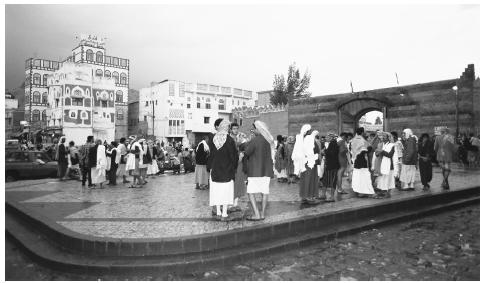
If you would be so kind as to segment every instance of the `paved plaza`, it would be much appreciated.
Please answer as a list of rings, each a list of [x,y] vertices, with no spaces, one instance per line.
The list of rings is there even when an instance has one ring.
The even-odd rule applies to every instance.
[[[294,219],[302,216],[315,215],[357,207],[364,207],[391,200],[383,199],[357,198],[352,194],[344,195],[334,203],[324,203],[314,206],[302,205],[298,196],[298,185],[279,183],[273,178],[270,187],[270,196],[265,221],[253,222],[242,219],[226,222],[218,221],[211,216],[212,211],[209,205],[209,191],[194,190],[194,174],[172,175],[168,173],[154,178],[148,179],[149,183],[142,188],[132,189],[122,185],[91,190],[82,187],[78,181],[61,182],[53,179],[27,180],[6,184],[6,201],[24,209],[49,221],[54,222],[74,232],[88,236],[122,239],[146,239],[179,237],[224,231]],[[479,172],[455,169],[450,179],[451,190],[456,190],[475,186],[479,186]],[[419,195],[440,192],[441,172],[435,167],[431,192],[422,192],[420,183],[417,183],[417,190],[410,192],[400,192],[395,190],[392,195],[392,200],[408,198]],[[241,206],[245,214],[250,213],[247,196],[241,199]],[[349,190],[349,183],[345,180],[345,189]]]

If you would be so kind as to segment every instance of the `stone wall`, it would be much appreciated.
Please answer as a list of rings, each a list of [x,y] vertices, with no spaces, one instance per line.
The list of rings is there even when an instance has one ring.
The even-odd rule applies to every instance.
[[[415,134],[419,135],[425,132],[434,133],[434,127],[444,125],[449,127],[454,134],[456,127],[456,94],[452,87],[458,85],[459,111],[459,125],[460,133],[474,132],[479,134],[479,78],[475,80],[474,65],[469,65],[465,70],[460,78],[426,83],[357,92],[315,97],[291,101],[288,113],[288,134],[297,134],[303,124],[308,123],[323,133],[330,131],[338,132],[343,131],[354,131],[355,123],[360,116],[371,110],[379,110],[385,112],[384,126],[385,130],[401,132],[405,128],[412,128]]]
[[[241,122],[240,131],[247,134],[249,133],[251,128],[254,121],[259,120],[265,122],[269,128],[273,136],[276,137],[276,135],[288,135],[288,112],[286,107],[280,107],[266,106],[268,107],[242,108],[238,108],[233,111],[233,120],[240,124],[240,120]]]

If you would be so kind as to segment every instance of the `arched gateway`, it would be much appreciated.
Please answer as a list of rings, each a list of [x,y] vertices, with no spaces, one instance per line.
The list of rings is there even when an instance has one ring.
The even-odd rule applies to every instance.
[[[380,111],[383,115],[383,119],[384,123],[383,126],[385,131],[388,129],[387,124],[387,110],[391,105],[389,102],[382,99],[370,97],[357,97],[355,98],[351,98],[341,102],[337,105],[337,110],[338,132],[354,132],[359,125],[359,121],[362,116],[369,112],[374,111]]]

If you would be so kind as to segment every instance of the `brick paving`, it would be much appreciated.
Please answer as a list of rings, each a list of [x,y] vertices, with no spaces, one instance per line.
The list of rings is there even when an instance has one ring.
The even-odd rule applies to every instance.
[[[80,187],[80,182],[74,181],[61,182],[51,179],[20,181],[6,184],[6,201],[19,204],[32,212],[43,216],[44,220],[54,222],[74,232],[90,236],[124,239],[136,239],[190,236],[236,229],[297,218],[308,215],[314,215],[356,207],[368,206],[389,200],[362,199],[356,198],[351,195],[344,195],[334,203],[326,203],[315,206],[302,206],[298,196],[298,185],[281,184],[272,179],[270,190],[269,204],[266,219],[260,222],[252,222],[244,220],[237,220],[229,222],[220,222],[211,217],[211,209],[208,205],[209,201],[209,191],[194,190],[193,174],[167,175],[149,179],[149,183],[144,188],[130,189],[123,185],[92,190]],[[450,179],[451,189],[455,190],[473,186],[479,186],[479,172],[456,169]],[[431,192],[422,192],[418,183],[416,191],[410,192],[393,191],[392,199],[402,199],[428,193],[440,191],[441,177],[440,170],[435,167]],[[241,201],[242,210],[249,210],[246,196]],[[349,190],[347,179],[343,185]]]

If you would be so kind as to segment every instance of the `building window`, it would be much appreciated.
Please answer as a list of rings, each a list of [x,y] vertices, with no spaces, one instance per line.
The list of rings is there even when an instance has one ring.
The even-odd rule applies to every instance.
[[[86,90],[86,95],[89,96],[90,96],[90,92],[88,88]]]
[[[37,73],[36,72],[33,76],[33,84],[38,85],[42,84],[41,83],[41,75]]]
[[[45,74],[43,76],[43,85],[46,86],[47,84],[47,76],[49,75]]]
[[[33,101],[31,102],[36,103],[40,103],[41,101],[41,97],[39,92],[37,91],[36,90],[33,94]]]
[[[173,82],[170,82],[169,85],[169,96],[174,96],[175,94],[175,86]]]
[[[226,109],[225,104],[225,100],[223,99],[219,99],[219,110],[224,110]]]
[[[240,121],[239,125],[240,127],[244,124],[241,122],[243,122],[241,118],[240,119],[239,123]]]
[[[107,108],[108,107],[107,102],[108,101],[101,101],[101,107],[103,108]]]
[[[36,59],[34,62],[34,66],[37,67],[41,67],[41,60],[40,59]]]
[[[112,59],[113,65],[118,66],[119,64],[119,58],[113,57]]]
[[[127,75],[125,73],[121,73],[120,78],[120,84],[122,84],[126,85],[127,83]]]
[[[73,99],[72,97],[72,106],[83,106],[83,98],[78,98],[74,97]]]
[[[210,122],[210,117],[204,117],[204,124],[209,124]]]
[[[205,103],[205,108],[207,109],[211,109],[211,104],[209,103]]]
[[[70,88],[68,87],[66,87],[65,92],[66,95],[70,95]]]
[[[189,109],[190,108],[190,104],[187,104],[187,108]]]
[[[42,95],[42,102],[43,104],[47,104],[48,102],[48,97],[47,92],[44,92]]]
[[[118,84],[119,82],[119,74],[117,72],[113,72],[112,74],[112,78],[116,79],[115,80],[115,83]]]
[[[81,114],[81,118],[83,119],[87,119],[87,114],[84,110]]]
[[[120,65],[123,67],[127,67],[127,59],[120,59]]]
[[[40,119],[40,111],[36,109],[34,111],[33,109],[32,120],[33,121],[39,121]]]
[[[104,72],[100,69],[97,69],[96,72],[95,76],[96,75],[98,77],[102,77],[103,73]]]
[[[71,111],[70,113],[70,117],[75,119],[76,117],[76,112],[75,111]]]
[[[108,69],[107,71],[106,69],[105,74],[104,76],[108,78],[112,77],[111,76],[111,73]]]
[[[123,95],[122,91],[118,90],[116,93],[116,102],[123,102]]]
[[[197,102],[197,108],[200,109],[201,107],[201,103],[199,102]]]
[[[85,101],[85,107],[91,107],[91,102],[90,98],[86,98]]]
[[[71,99],[68,97],[66,97],[65,100],[65,104],[66,106],[70,106],[71,104]]]
[[[103,56],[102,52],[98,51],[96,54],[96,62],[102,63],[103,61]]]
[[[47,110],[43,110],[42,113],[42,121],[46,121],[47,120],[46,111]]]
[[[117,113],[117,120],[123,120],[123,118],[124,116],[122,111],[120,110],[118,110]]]
[[[111,64],[112,60],[110,59],[113,59],[109,56],[105,56],[105,63],[107,64]]]
[[[89,48],[86,52],[86,60],[89,61],[94,61],[94,54],[92,50],[90,49]]]

